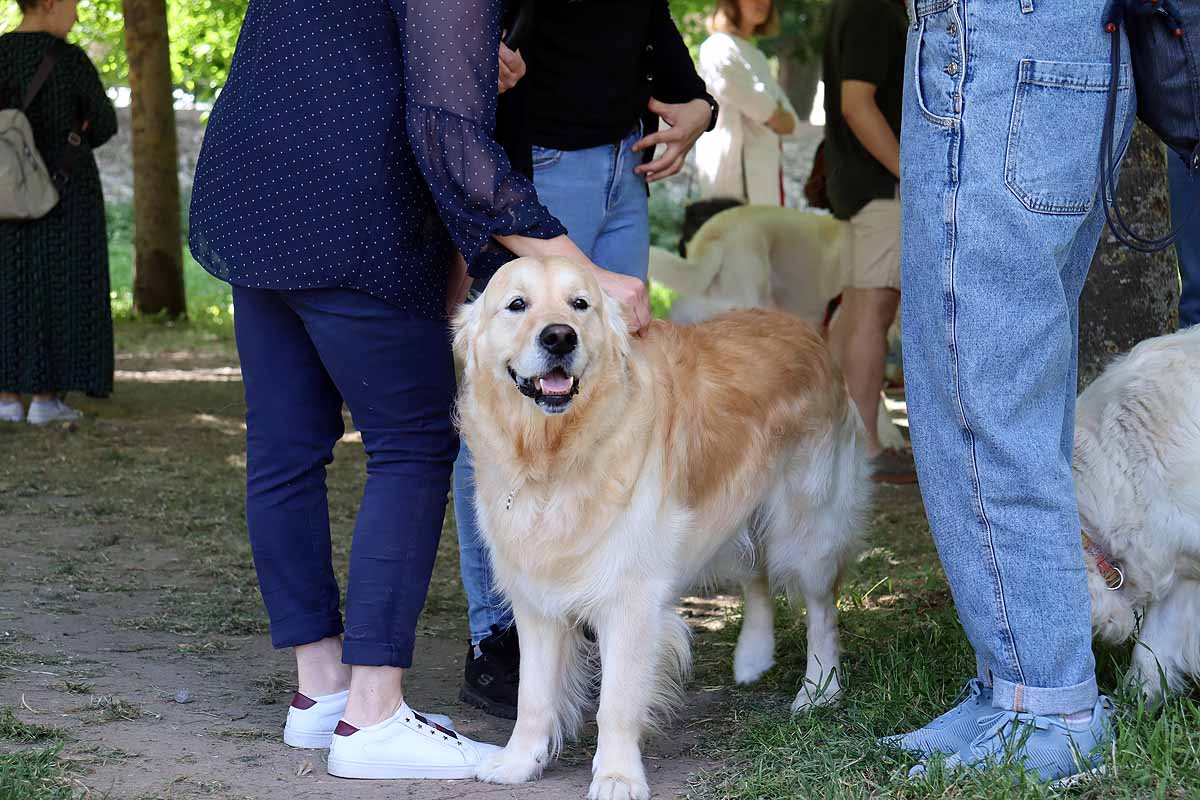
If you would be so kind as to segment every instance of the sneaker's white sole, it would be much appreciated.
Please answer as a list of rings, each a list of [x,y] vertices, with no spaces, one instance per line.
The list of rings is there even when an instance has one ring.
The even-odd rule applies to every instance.
[[[327,749],[331,746],[333,735],[332,731],[324,733],[301,731],[285,727],[283,737],[284,743],[291,747],[301,749]]]
[[[329,775],[342,778],[378,780],[399,779],[428,779],[461,780],[474,779],[479,765],[468,764],[449,766],[439,766],[367,762],[343,759],[331,754],[328,760],[327,771]]]
[[[1071,788],[1075,786],[1101,777],[1106,774],[1106,765],[1101,765],[1090,770],[1065,777],[1052,782],[1049,784],[1051,788],[1060,789]]]

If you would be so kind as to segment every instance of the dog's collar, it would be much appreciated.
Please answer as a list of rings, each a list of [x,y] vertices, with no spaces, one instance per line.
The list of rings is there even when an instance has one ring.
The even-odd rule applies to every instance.
[[[1121,589],[1125,582],[1125,575],[1120,566],[1112,561],[1107,554],[1085,531],[1081,531],[1083,549],[1095,562],[1097,567],[1109,590],[1114,591]]]

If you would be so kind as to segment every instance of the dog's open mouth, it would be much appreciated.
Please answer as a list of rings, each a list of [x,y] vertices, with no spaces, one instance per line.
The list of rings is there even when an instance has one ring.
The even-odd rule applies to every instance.
[[[565,410],[579,390],[579,384],[575,377],[568,375],[562,368],[556,367],[543,375],[535,378],[525,378],[517,375],[515,371],[509,368],[509,373],[519,391],[524,395],[532,399],[544,410],[551,413],[558,413]]]

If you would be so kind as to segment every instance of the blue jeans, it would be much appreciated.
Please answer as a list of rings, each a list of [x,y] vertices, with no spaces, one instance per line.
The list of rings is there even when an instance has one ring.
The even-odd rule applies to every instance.
[[[235,331],[245,388],[247,464],[246,518],[254,561],[275,647],[298,646],[343,633],[338,586],[332,567],[325,469],[343,432],[343,401],[349,408],[367,453],[367,476],[351,547],[342,657],[345,664],[411,667],[417,619],[423,608],[441,532],[457,440],[450,418],[456,382],[446,321],[420,318],[364,293],[345,289],[280,291],[234,287]]]
[[[1098,196],[1098,158],[1109,76],[1109,40],[1103,29],[1107,0],[917,0],[908,39],[902,138],[902,305],[907,394],[915,459],[929,522],[966,633],[975,650],[982,678],[993,684],[995,706],[1038,714],[1070,713],[1092,708],[1097,696],[1091,640],[1090,607],[1071,469],[1078,342],[1078,300],[1105,218]],[[1127,145],[1135,109],[1128,65],[1121,72],[1117,122]]]
[[[1186,226],[1175,244],[1181,276],[1181,293],[1179,305],[1180,329],[1200,324],[1200,176],[1190,174],[1181,158],[1173,152],[1168,152],[1168,167],[1173,224],[1176,228]]]
[[[564,224],[571,238],[600,268],[645,279],[648,271],[649,241],[648,205],[645,179],[633,172],[642,157],[630,148],[642,136],[638,130],[618,144],[574,151],[534,148],[534,181],[539,200]],[[454,506],[459,539],[461,575],[468,600],[470,636],[475,643],[488,636],[493,625],[505,630],[512,625],[512,615],[502,596],[494,589],[490,561],[476,524],[474,498],[474,471],[470,452],[463,444],[454,471]]]

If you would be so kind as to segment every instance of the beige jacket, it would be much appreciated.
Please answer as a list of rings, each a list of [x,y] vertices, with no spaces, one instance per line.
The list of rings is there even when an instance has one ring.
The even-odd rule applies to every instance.
[[[714,33],[701,44],[698,71],[721,108],[714,130],[701,136],[694,148],[700,198],[731,197],[747,200],[751,204],[780,205],[780,136],[765,125],[780,103],[795,116],[795,112],[786,95],[773,76],[766,55],[751,42],[725,33]]]

